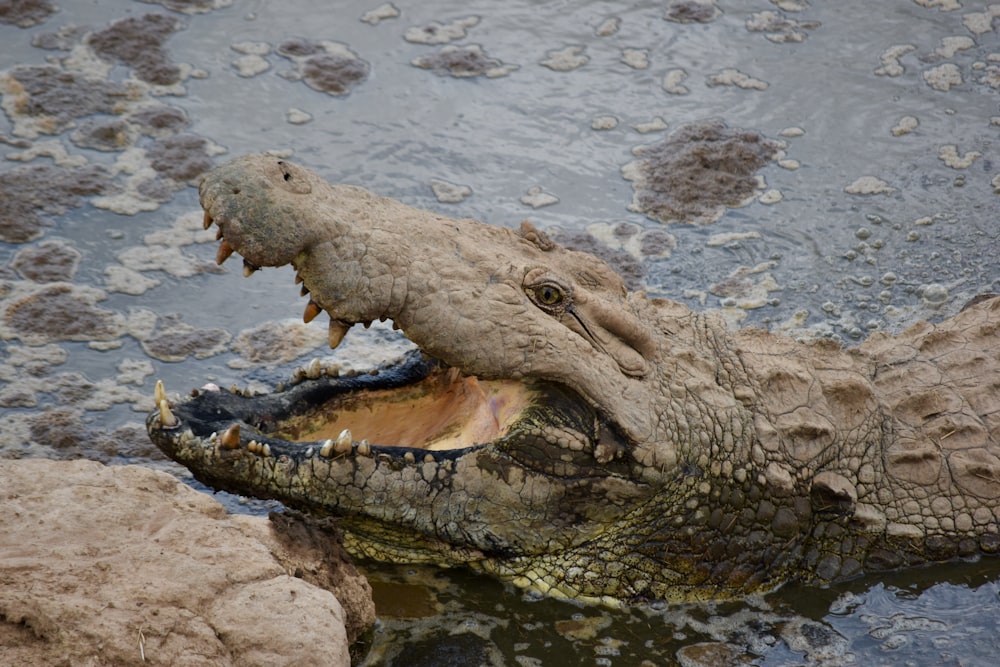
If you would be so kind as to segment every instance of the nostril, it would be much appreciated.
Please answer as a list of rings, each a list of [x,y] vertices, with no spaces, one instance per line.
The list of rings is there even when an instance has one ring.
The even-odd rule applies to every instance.
[[[241,190],[239,186],[234,186],[232,189],[232,194],[236,195],[240,194]]]

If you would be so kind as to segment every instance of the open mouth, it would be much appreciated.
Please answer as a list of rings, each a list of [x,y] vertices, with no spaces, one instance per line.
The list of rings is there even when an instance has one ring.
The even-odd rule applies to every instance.
[[[199,480],[221,490],[260,496],[254,475],[237,474],[255,469],[254,460],[301,470],[313,469],[313,462],[368,458],[395,466],[429,463],[450,467],[464,455],[488,447],[496,456],[549,477],[578,478],[627,474],[626,447],[618,431],[570,389],[551,382],[524,382],[512,380],[478,380],[414,350],[396,362],[368,372],[343,375],[314,362],[298,370],[290,381],[271,393],[254,394],[236,389],[221,390],[213,386],[193,391],[190,399],[170,403],[161,383],[157,383],[156,408],[146,420],[151,438],[168,456],[190,468]]]
[[[328,401],[319,396],[316,405],[297,415],[288,415],[273,435],[296,441],[323,441],[341,437],[344,432],[359,434],[372,443],[427,450],[458,449],[495,440],[507,434],[511,426],[532,402],[536,392],[513,381],[481,381],[440,366],[429,368],[423,377],[416,376],[428,365],[418,363],[397,367],[398,372],[405,368],[414,383],[395,388],[368,387],[344,394],[332,391]]]
[[[509,380],[483,381],[464,375],[414,350],[397,363],[368,372],[342,376],[315,363],[299,371],[291,382],[274,393],[252,395],[236,391],[205,389],[193,391],[193,398],[170,407],[158,388],[159,427],[169,432],[183,425],[199,438],[221,438],[223,448],[234,449],[239,445],[234,438],[263,444],[283,446],[306,443],[316,446],[318,453],[327,457],[360,448],[362,454],[387,449],[442,451],[463,449],[501,439],[516,430],[515,426],[540,408],[555,409],[554,404],[571,401],[554,401],[561,392],[554,387],[536,386]]]

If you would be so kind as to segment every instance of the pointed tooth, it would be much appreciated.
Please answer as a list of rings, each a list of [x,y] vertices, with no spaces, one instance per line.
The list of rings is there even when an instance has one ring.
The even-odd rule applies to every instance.
[[[393,321],[392,326],[392,330],[397,331],[401,329],[395,321]]]
[[[161,403],[167,399],[164,386],[162,380],[157,380],[154,390],[154,397],[155,405],[158,407]]]
[[[433,455],[434,454],[428,453],[424,455],[423,461],[426,463],[432,463],[436,460],[435,459]]]
[[[239,447],[240,443],[240,425],[234,422],[222,435],[220,439],[220,445],[226,449],[235,449]]]
[[[337,438],[334,444],[335,452],[342,454],[350,453],[352,446],[353,438],[350,430],[344,429]]]
[[[327,458],[331,458],[334,452],[334,441],[327,439],[322,445],[319,452],[321,457]]]
[[[249,277],[260,268],[248,261],[249,260],[243,259],[243,273],[244,277]]]
[[[303,316],[303,320],[306,324],[310,322],[321,312],[321,308],[314,301],[310,300],[304,312]]]
[[[303,280],[300,274],[296,272],[295,277],[295,284],[299,284],[303,282]]]
[[[363,325],[366,330],[370,328],[372,324],[372,321],[370,320],[368,321],[363,323]]]
[[[310,458],[312,457],[314,453],[314,447],[310,447],[306,450],[305,455],[306,458]]]
[[[222,264],[233,254],[234,250],[227,240],[223,239],[220,244],[217,252],[216,261],[218,265]]]
[[[323,369],[320,361],[317,357],[310,361],[305,370],[305,376],[310,379],[318,379],[323,373]]]
[[[303,284],[300,290],[300,296],[307,296],[310,292],[310,291],[307,286]]]
[[[205,230],[209,229],[213,222],[212,218],[208,211],[205,210],[203,220],[203,227]]]
[[[159,402],[160,421],[163,428],[173,428],[177,426],[179,422],[170,410],[166,399],[164,399]]]
[[[216,239],[217,241],[222,239],[223,237],[223,231],[220,226],[217,231],[216,234]]]
[[[362,456],[366,457],[371,456],[371,449],[370,444],[365,438],[359,444],[357,448],[357,453]]]
[[[331,319],[329,324],[328,337],[330,348],[335,349],[340,345],[351,326],[351,324],[347,324],[339,320]]]
[[[415,457],[413,453],[414,452],[408,451],[404,453],[404,461],[407,463],[414,463],[415,461]]]
[[[261,448],[261,452],[263,456],[268,457],[272,457],[272,452],[268,443],[264,443]]]

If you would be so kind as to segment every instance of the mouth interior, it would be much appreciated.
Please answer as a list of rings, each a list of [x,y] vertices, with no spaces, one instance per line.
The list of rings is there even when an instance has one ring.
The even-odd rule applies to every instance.
[[[537,392],[529,386],[512,380],[483,380],[461,375],[456,369],[438,368],[417,383],[394,389],[367,389],[330,398],[307,412],[284,419],[270,435],[299,442],[335,439],[346,428],[355,440],[365,439],[375,445],[405,447],[432,450],[458,449],[492,441],[505,435],[527,407],[538,401]]]

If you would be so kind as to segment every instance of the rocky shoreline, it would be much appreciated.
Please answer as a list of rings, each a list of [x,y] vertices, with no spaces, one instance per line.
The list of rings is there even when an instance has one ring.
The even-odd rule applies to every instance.
[[[93,461],[0,460],[0,487],[4,509],[0,516],[0,639],[6,664],[58,665],[71,664],[104,665],[350,665],[349,646],[375,621],[370,586],[340,548],[330,525],[283,515],[269,518],[228,514],[216,500],[187,486],[170,475],[137,466],[106,466]]]

